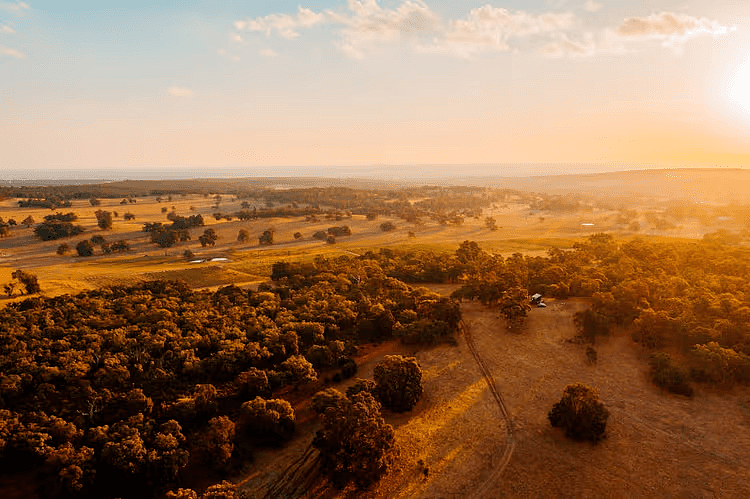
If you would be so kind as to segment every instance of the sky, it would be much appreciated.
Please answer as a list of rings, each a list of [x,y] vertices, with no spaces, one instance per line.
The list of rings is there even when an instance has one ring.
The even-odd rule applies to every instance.
[[[58,177],[90,170],[117,172],[197,171],[207,174],[236,170],[248,175],[326,175],[391,172],[394,176],[539,174],[663,167],[750,166],[750,10],[744,2],[725,0],[297,0],[151,1],[0,0],[0,173],[6,176],[29,172]]]

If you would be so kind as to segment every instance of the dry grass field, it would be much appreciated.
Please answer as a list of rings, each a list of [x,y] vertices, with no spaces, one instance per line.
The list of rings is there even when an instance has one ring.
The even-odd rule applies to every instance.
[[[462,336],[457,347],[442,346],[415,352],[424,372],[424,395],[413,411],[403,415],[386,413],[386,420],[395,427],[398,455],[392,471],[371,489],[335,491],[320,484],[307,492],[303,497],[370,498],[561,497],[616,498],[649,497],[712,498],[750,496],[750,472],[745,465],[750,456],[750,392],[745,388],[726,393],[701,389],[693,399],[663,393],[647,380],[647,367],[638,349],[623,332],[597,342],[598,364],[588,365],[584,347],[569,341],[575,334],[571,315],[589,305],[582,299],[550,301],[547,309],[533,309],[522,332],[510,332],[496,313],[476,303],[463,303],[464,320],[469,323],[477,347],[504,398],[512,418],[514,450],[508,465],[499,476],[495,473],[506,444],[507,427]],[[570,441],[550,425],[546,415],[567,384],[580,381],[598,389],[610,413],[606,439],[596,445]],[[300,407],[305,423],[297,438],[279,453],[266,452],[258,456],[257,466],[244,484],[246,491],[260,496],[286,466],[302,455],[311,442],[314,420],[304,415],[310,408]],[[388,343],[369,353],[357,376],[371,377],[374,364],[386,354],[413,353],[394,343]],[[347,382],[336,387],[344,390]]]
[[[452,251],[464,240],[478,241],[486,251],[508,255],[513,253],[544,254],[552,247],[571,248],[574,242],[596,232],[617,230],[623,238],[636,236],[698,238],[715,229],[701,226],[696,220],[689,220],[673,230],[661,231],[645,228],[638,234],[623,231],[614,222],[616,212],[600,210],[585,213],[561,214],[537,213],[529,210],[528,205],[510,203],[495,206],[478,218],[467,218],[461,226],[442,225],[428,219],[418,226],[393,217],[381,217],[372,222],[359,215],[337,221],[324,219],[311,223],[300,217],[261,219],[252,221],[214,219],[213,198],[201,195],[187,195],[157,202],[155,197],[139,198],[136,204],[121,205],[119,199],[102,199],[100,206],[92,207],[87,200],[75,200],[72,207],[55,211],[76,213],[86,232],[75,237],[51,241],[41,241],[33,235],[33,228],[13,227],[10,236],[0,239],[0,283],[9,281],[13,269],[30,270],[38,275],[44,294],[51,295],[71,293],[100,286],[157,278],[182,278],[195,287],[213,287],[228,283],[245,284],[257,283],[267,279],[272,263],[281,260],[310,260],[320,255],[358,254],[383,247],[444,250]],[[183,216],[202,214],[207,227],[191,229],[192,240],[164,249],[150,242],[148,234],[141,231],[145,222],[168,222],[163,208]],[[103,255],[97,248],[93,257],[77,257],[74,250],[66,256],[56,255],[56,248],[64,242],[74,248],[77,242],[102,234],[110,243],[124,238],[131,246],[131,252],[118,255]],[[54,211],[36,208],[18,208],[17,198],[0,201],[0,217],[20,222],[31,215],[37,223]],[[353,235],[339,238],[334,246],[312,238],[313,233],[337,225],[350,225]],[[112,231],[97,228],[94,212],[98,209],[117,212]],[[211,227],[220,235],[215,247],[202,248],[197,239],[204,229]],[[232,215],[241,209],[241,201],[225,195],[218,211]],[[268,228],[275,228],[274,246],[260,246],[257,238]],[[186,250],[192,251],[197,259],[223,258],[228,260],[218,262],[190,263],[183,255]],[[378,228],[383,221],[392,221],[399,228],[393,232],[383,232]],[[499,229],[493,232],[485,226],[484,216],[494,216]],[[249,230],[249,243],[236,242],[240,229]],[[122,216],[128,212],[136,216],[134,220],[125,221]],[[304,237],[296,241],[292,235],[299,231]]]

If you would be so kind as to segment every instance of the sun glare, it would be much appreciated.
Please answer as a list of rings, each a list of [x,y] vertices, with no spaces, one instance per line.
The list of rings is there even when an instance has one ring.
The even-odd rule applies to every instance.
[[[746,112],[750,113],[750,55],[747,60],[737,68],[732,81],[730,95],[731,99],[743,107]]]

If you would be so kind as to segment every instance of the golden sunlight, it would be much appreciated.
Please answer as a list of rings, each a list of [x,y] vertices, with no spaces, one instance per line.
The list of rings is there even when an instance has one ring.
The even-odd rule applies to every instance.
[[[741,106],[750,114],[750,55],[747,60],[737,68],[736,72],[734,75],[730,92],[730,98]]]

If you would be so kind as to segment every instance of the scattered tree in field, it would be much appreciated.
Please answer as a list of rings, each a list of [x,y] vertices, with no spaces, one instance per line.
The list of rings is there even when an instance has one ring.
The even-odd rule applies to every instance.
[[[91,242],[87,240],[83,240],[76,245],[76,249],[78,256],[85,257],[92,256],[94,252],[94,247]]]
[[[289,440],[293,436],[296,426],[294,412],[291,405],[284,399],[273,399],[267,400],[257,396],[255,399],[242,404],[237,425],[237,431],[239,438],[248,438],[261,443],[267,444],[278,445]]]
[[[101,201],[98,199],[93,197],[89,199],[89,202],[91,206],[97,206],[101,205]]]
[[[326,243],[329,244],[335,244],[336,242],[336,238],[332,235],[329,234],[326,239]]]
[[[90,240],[92,244],[99,245],[105,244],[106,242],[105,238],[103,236],[99,235],[94,235]]]
[[[26,228],[28,228],[35,223],[33,216],[29,215],[21,222]]]
[[[498,225],[497,227],[496,219],[493,217],[489,216],[485,218],[485,226],[492,231],[494,231],[498,230]]]
[[[326,240],[328,237],[328,233],[325,231],[319,230],[321,231],[317,231],[313,234],[313,238],[321,240]]]
[[[411,410],[422,395],[422,371],[415,357],[405,358],[399,355],[386,356],[374,368],[375,392],[378,399],[385,407],[397,412],[403,412]]]
[[[28,294],[26,295],[36,294],[41,292],[41,288],[38,282],[37,276],[31,273],[21,270],[17,270],[11,273],[12,278],[17,280],[24,289],[25,293],[23,291],[22,294]],[[12,293],[8,293],[9,295]]]
[[[161,213],[166,213],[168,212],[168,208],[165,206],[166,207],[161,207]]]
[[[64,244],[59,245],[56,251],[57,254],[63,256],[61,255],[65,255],[71,251],[71,246],[66,243],[62,243]]]
[[[241,229],[238,234],[237,241],[241,243],[246,243],[248,242],[250,237],[249,232],[247,229]]]
[[[396,225],[389,221],[381,224],[380,223],[380,227],[381,231],[386,232],[394,231],[397,229]]]
[[[297,240],[303,238],[303,237],[302,233],[298,232],[295,232],[293,236],[295,240],[296,238]]]
[[[351,231],[350,227],[345,225],[346,226],[339,226],[331,227],[327,229],[328,234],[337,237],[347,236],[351,235]]]
[[[200,241],[202,247],[211,246],[215,246],[215,242],[218,238],[218,236],[213,228],[207,228],[204,232],[199,238],[199,243]]]
[[[195,255],[191,250],[187,249],[186,249],[183,254],[183,257],[187,259],[192,259],[196,256]]]
[[[320,452],[321,468],[337,486],[342,487],[351,482],[355,482],[359,487],[365,487],[378,480],[389,468],[391,457],[391,450],[394,444],[394,432],[392,426],[386,423],[380,412],[380,403],[368,392],[360,392],[349,397],[327,397],[328,401],[337,404],[328,406],[320,416],[321,428],[316,434],[313,444]]]
[[[5,223],[0,223],[0,237],[5,237],[10,236],[11,233],[9,224]]]
[[[556,403],[547,415],[553,427],[559,427],[564,429],[566,437],[578,440],[589,440],[595,442],[604,437],[609,412],[600,400],[596,390],[580,383],[566,386],[560,402]]]
[[[134,214],[129,212],[126,212],[123,217],[125,221],[133,220],[136,218]]]
[[[274,229],[268,229],[263,232],[263,233],[259,238],[259,244],[262,245],[272,245],[274,241]]]
[[[67,237],[71,237],[79,234],[83,232],[84,228],[79,225],[73,225],[70,220],[70,214],[74,220],[78,218],[73,213],[66,215],[59,215],[63,218],[60,218],[56,215],[49,215],[45,217],[45,221],[40,224],[34,229],[34,233],[41,239],[47,241]]]

